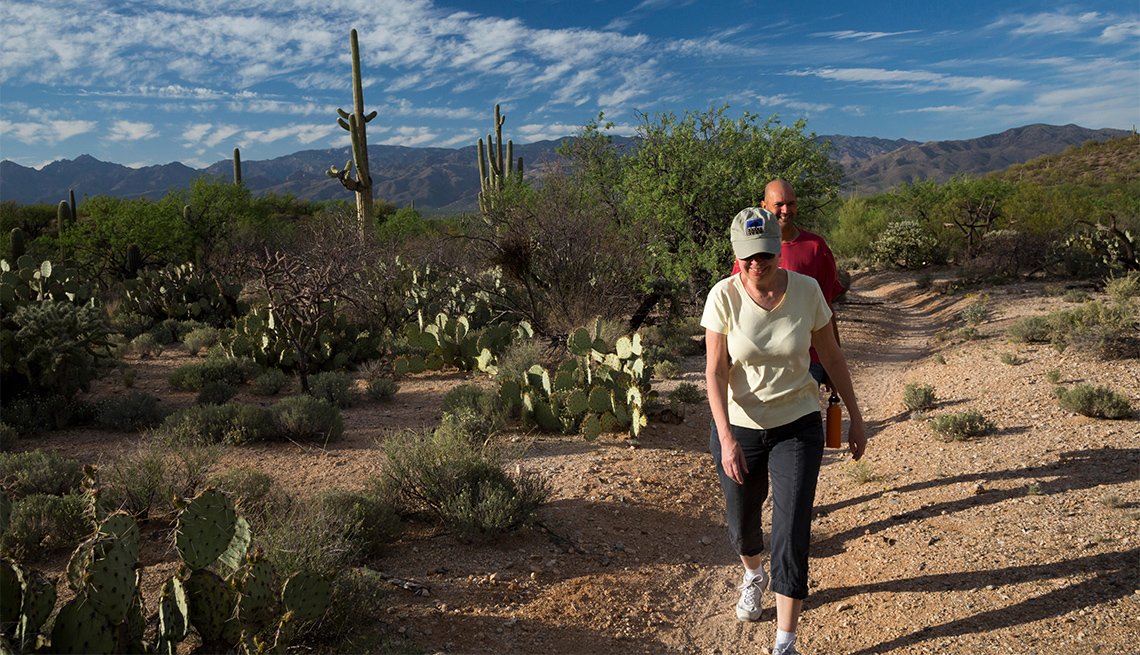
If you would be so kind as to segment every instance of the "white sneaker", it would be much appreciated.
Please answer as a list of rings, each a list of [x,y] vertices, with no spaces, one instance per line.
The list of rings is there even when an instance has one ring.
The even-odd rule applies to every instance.
[[[793,643],[781,649],[779,648],[774,648],[771,655],[803,655],[795,648],[795,644]]]
[[[741,592],[740,598],[736,606],[736,617],[742,621],[759,621],[762,609],[762,596],[768,581],[767,576],[763,574],[748,579],[746,572],[742,582],[738,588]]]

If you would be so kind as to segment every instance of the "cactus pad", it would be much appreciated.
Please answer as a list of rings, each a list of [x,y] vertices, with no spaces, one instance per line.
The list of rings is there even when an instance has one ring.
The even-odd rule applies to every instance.
[[[52,653],[92,654],[109,653],[115,651],[115,642],[112,627],[105,616],[94,608],[81,593],[63,606],[56,617],[51,636]]]
[[[303,572],[295,575],[286,582],[282,594],[282,601],[287,611],[293,612],[297,620],[306,622],[316,620],[322,616],[328,607],[331,593],[331,584],[325,577],[309,572]]]
[[[176,546],[183,559],[192,570],[205,569],[224,553],[233,539],[237,524],[235,512],[231,501],[221,492],[212,488],[204,491],[191,501],[180,514],[176,542]]]
[[[19,620],[22,602],[21,574],[15,563],[3,558],[0,562],[0,630],[4,634],[9,635],[13,633]]]
[[[22,650],[31,650],[36,641],[36,636],[53,609],[57,595],[54,585],[50,582],[40,573],[36,571],[30,571],[23,576],[21,613],[16,634],[18,642]]]
[[[100,535],[117,537],[122,543],[131,559],[137,561],[139,554],[139,529],[137,523],[129,513],[119,511],[111,514],[103,521],[98,530]]]
[[[113,624],[123,623],[136,591],[135,560],[130,557],[129,547],[121,540],[113,537],[98,537],[92,545],[93,558],[87,567],[84,577],[84,589],[92,607],[98,610]]]
[[[230,644],[237,640],[227,639],[227,633],[233,632],[237,625],[234,615],[237,599],[236,592],[214,572],[200,570],[192,573],[185,585],[190,621],[197,630],[205,643],[215,643],[222,641]]]
[[[234,535],[226,549],[218,559],[219,570],[226,575],[232,575],[243,563],[250,545],[252,536],[249,524],[244,517],[238,516],[235,522]]]
[[[158,613],[158,634],[161,639],[168,642],[178,642],[185,638],[188,630],[189,608],[185,588],[181,581],[177,578],[170,578],[163,586],[160,595]]]
[[[238,616],[243,627],[253,627],[256,631],[260,631],[272,623],[277,612],[276,601],[277,596],[275,578],[272,566],[265,560],[249,561],[241,573],[241,581],[238,587],[239,598],[238,605]]]

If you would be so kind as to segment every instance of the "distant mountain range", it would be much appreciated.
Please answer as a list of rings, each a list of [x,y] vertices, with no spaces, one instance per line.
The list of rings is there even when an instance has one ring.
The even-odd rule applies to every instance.
[[[1103,141],[1129,134],[1124,130],[1083,128],[1075,125],[1057,126],[1034,124],[974,139],[920,143],[915,141],[833,135],[818,137],[833,142],[832,157],[846,170],[846,192],[867,195],[884,191],[899,184],[927,179],[941,182],[957,174],[981,175],[1089,141]],[[232,179],[232,163],[224,159],[204,169],[193,169],[178,162],[135,169],[83,155],[73,160],[58,160],[38,171],[7,160],[0,162],[0,199],[26,203],[54,203],[65,198],[70,188],[80,197],[99,195],[160,198],[170,190],[187,187],[193,179],[204,174]],[[455,149],[369,145],[370,165],[378,197],[402,206],[412,203],[421,210],[443,213],[475,210],[479,185],[474,146]],[[303,151],[269,160],[243,160],[243,182],[255,195],[270,192],[314,200],[351,199],[351,194],[324,173],[331,165],[342,166],[351,156],[347,148]],[[556,149],[563,139],[515,146],[515,157],[522,156],[528,174],[546,170],[558,160]],[[636,141],[618,137],[620,144],[636,148]]]

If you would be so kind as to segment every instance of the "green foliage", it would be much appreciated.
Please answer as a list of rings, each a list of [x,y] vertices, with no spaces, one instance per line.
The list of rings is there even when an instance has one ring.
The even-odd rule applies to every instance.
[[[391,214],[383,218],[376,231],[377,237],[382,241],[400,243],[413,237],[425,234],[430,230],[428,223],[424,221],[420,213],[412,207],[401,207]]]
[[[874,247],[877,239],[890,222],[890,213],[883,202],[861,197],[854,197],[843,201],[837,212],[837,225],[828,236],[828,243],[837,257],[857,258],[868,260],[873,259],[875,252]]]
[[[0,478],[6,493],[12,501],[35,494],[64,495],[78,490],[82,477],[81,465],[75,460],[38,449],[14,453],[0,452]]]
[[[329,532],[341,532],[346,542],[351,545],[355,559],[359,561],[383,554],[385,547],[395,541],[402,532],[401,519],[393,506],[375,493],[363,491],[348,491],[337,489],[329,489],[319,493],[313,502],[329,523]]]
[[[221,340],[221,331],[216,328],[210,327],[204,327],[195,329],[187,334],[182,339],[183,343],[191,355],[196,355],[204,349],[209,349]]]
[[[679,118],[672,113],[644,116],[637,132],[642,141],[625,163],[622,188],[626,206],[634,221],[653,226],[653,236],[641,254],[646,258],[648,280],[661,275],[672,282],[689,283],[695,296],[702,296],[712,282],[723,277],[726,262],[732,261],[727,225],[729,218],[742,208],[757,204],[765,185],[774,178],[784,178],[796,188],[804,224],[812,224],[822,207],[836,198],[842,172],[827,156],[831,145],[818,142],[813,134],[804,134],[806,122],[801,120],[790,126],[781,125],[776,116],[762,121],[757,115],[746,112],[733,121],[726,106],[702,112],[690,112]]]
[[[356,399],[355,383],[352,377],[347,373],[339,371],[329,371],[314,375],[309,378],[309,392],[313,397],[324,400],[333,406],[339,408],[346,408],[352,406]]]
[[[675,362],[668,360],[662,360],[653,365],[653,376],[664,379],[671,379],[677,377],[681,374],[681,369]]]
[[[22,435],[31,435],[39,432],[90,425],[95,417],[96,410],[92,404],[79,398],[65,398],[61,396],[51,396],[37,397],[33,396],[22,398],[0,405],[0,414],[5,422]]]
[[[150,516],[152,512],[163,513],[173,510],[172,500],[183,491],[176,480],[176,471],[168,463],[168,454],[162,448],[149,444],[142,444],[96,469],[96,482],[99,490],[96,501],[96,514],[102,518],[116,511],[123,511],[141,519]]]
[[[15,332],[3,331],[3,348],[5,355],[2,365],[5,386],[12,383],[18,388],[27,388],[31,393],[39,395],[57,394],[70,398],[104,373],[112,357],[110,349],[109,331],[100,311],[92,306],[79,307],[68,302],[58,301],[46,301],[19,307],[11,318]]]
[[[191,320],[217,327],[225,326],[244,313],[245,309],[238,300],[241,290],[241,284],[223,279],[191,263],[187,262],[141,271],[136,278],[123,282],[125,291],[123,309],[129,312],[148,317],[156,322],[168,319]]]
[[[96,406],[95,424],[99,429],[129,432],[136,432],[159,425],[166,416],[166,411],[162,408],[158,397],[144,392],[134,391],[124,395],[111,397],[100,401]]]
[[[1049,342],[1059,350],[1072,347],[1089,351],[1101,359],[1124,359],[1140,356],[1140,324],[1135,303],[1106,303],[1099,301],[1089,301],[1074,309],[1055,312],[1042,317],[1027,318],[1012,326],[1009,333],[1010,338],[1016,341]]]
[[[903,403],[907,410],[912,412],[925,411],[934,408],[937,402],[933,386],[920,384],[909,383],[904,386]]]
[[[1080,289],[1070,289],[1063,294],[1062,298],[1065,302],[1077,304],[1082,303],[1090,299],[1090,295],[1087,291]]]
[[[911,270],[926,267],[942,260],[938,242],[921,223],[914,221],[897,221],[887,225],[874,241],[871,254],[878,263]]]
[[[199,391],[196,400],[197,404],[202,405],[221,405],[227,403],[237,395],[237,389],[233,386],[223,381],[210,381],[204,383]]]
[[[73,549],[91,528],[86,515],[87,502],[83,496],[73,493],[61,496],[44,494],[35,494],[24,497],[13,504],[8,526],[0,541],[0,550],[18,560],[33,561],[46,558],[56,553]]]
[[[467,384],[452,388],[442,399],[442,417],[439,430],[451,431],[466,438],[476,446],[486,442],[489,438],[503,429],[506,423],[506,410],[498,393],[491,389],[486,389],[475,385]]]
[[[990,312],[987,295],[974,297],[959,313],[959,317],[969,325],[976,326],[987,320],[990,316]]]
[[[1013,366],[1019,366],[1029,361],[1013,353],[1003,352],[999,355],[1001,363]]]
[[[250,391],[256,395],[265,396],[269,396],[276,395],[290,386],[292,382],[291,378],[284,372],[279,369],[273,368],[268,368],[254,377],[250,383]]]
[[[280,438],[298,442],[325,443],[338,440],[343,435],[343,424],[339,409],[326,401],[303,394],[282,399],[273,405],[271,409]]]
[[[213,358],[180,366],[169,375],[168,381],[171,388],[180,391],[200,391],[207,382],[223,382],[233,385],[243,384],[253,377],[257,370],[257,366],[251,360],[234,357]]]
[[[695,384],[687,382],[681,382],[671,394],[671,398],[679,402],[689,404],[701,402],[705,399],[705,396]]]
[[[1133,411],[1129,399],[1125,396],[1106,386],[1094,386],[1082,383],[1069,388],[1057,387],[1055,393],[1063,409],[1081,414],[1089,417],[1111,419],[1126,419],[1132,417]]]
[[[1051,369],[1046,372],[1046,380],[1052,384],[1056,384],[1060,382],[1062,375],[1060,369]]]
[[[257,307],[235,322],[233,338],[228,347],[230,354],[236,357],[249,357],[261,366],[289,371],[301,369],[302,359],[307,372],[344,369],[354,363],[377,358],[382,336],[349,321],[333,311],[334,302],[326,301],[313,307],[312,321],[307,323],[296,320],[264,307]]]
[[[1046,343],[1050,341],[1053,330],[1049,316],[1030,316],[1019,320],[1008,329],[1007,335],[1011,341],[1025,343]]]
[[[933,418],[930,422],[930,426],[943,441],[959,441],[984,435],[996,429],[994,423],[977,410],[965,410],[967,411],[944,414]]]
[[[528,472],[509,474],[502,457],[490,449],[473,448],[471,442],[463,436],[450,431],[437,430],[429,433],[406,432],[390,435],[383,443],[389,459],[388,475],[394,480],[394,486],[410,505],[429,510],[445,525],[469,537],[489,538],[527,522],[541,503],[549,496],[549,486],[543,478]]]
[[[857,484],[866,484],[878,481],[880,477],[866,460],[848,462],[846,474]]]
[[[134,337],[129,343],[128,350],[137,356],[141,359],[146,359],[160,355],[164,349],[163,346],[152,332],[145,332]]]
[[[290,499],[281,487],[270,475],[252,468],[230,468],[210,478],[209,484],[233,499],[235,503],[254,525],[267,524],[272,518],[284,516],[290,505]]]
[[[1106,293],[1112,301],[1119,303],[1126,303],[1140,297],[1140,272],[1136,271],[1132,271],[1124,275],[1111,277],[1106,281],[1105,288]]]
[[[281,433],[271,409],[237,403],[228,403],[223,405],[193,405],[170,415],[156,430],[156,436],[165,443],[186,445],[228,443],[237,445],[277,439]]]
[[[390,399],[398,391],[399,387],[398,383],[391,378],[385,377],[369,377],[366,382],[366,393],[369,398],[373,400],[381,401]]]

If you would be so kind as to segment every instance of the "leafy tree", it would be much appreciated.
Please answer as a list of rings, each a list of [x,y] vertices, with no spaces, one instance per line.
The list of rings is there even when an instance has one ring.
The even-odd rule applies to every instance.
[[[643,249],[652,276],[660,275],[675,282],[688,282],[693,295],[703,295],[713,281],[724,275],[731,259],[728,225],[733,215],[744,207],[759,204],[766,183],[776,177],[787,179],[796,189],[805,222],[811,220],[828,203],[836,198],[842,170],[828,158],[829,145],[817,143],[814,134],[804,134],[805,121],[784,127],[775,116],[762,122],[757,115],[746,112],[738,119],[729,118],[726,106],[702,112],[690,112],[679,118],[671,113],[657,115],[652,119],[644,114],[639,128],[640,146],[627,159],[622,185],[626,206],[635,220],[655,228],[654,238]]]

